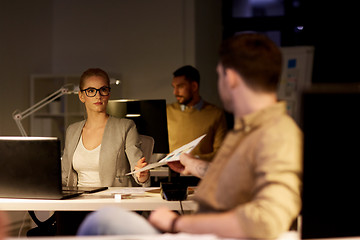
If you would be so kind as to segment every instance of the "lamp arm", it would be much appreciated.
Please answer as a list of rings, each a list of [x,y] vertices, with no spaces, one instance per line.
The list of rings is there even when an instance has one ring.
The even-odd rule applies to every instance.
[[[75,88],[73,84],[67,84],[69,85],[65,85],[58,90],[53,93],[35,104],[22,112],[18,111],[20,110],[15,110],[13,113],[13,118],[15,121],[20,131],[22,136],[27,136],[26,132],[21,123],[21,120],[27,117],[55,100],[60,97],[66,94],[76,93],[75,92]],[[66,86],[73,86],[73,90],[69,91],[69,87]]]
[[[15,118],[14,116],[14,119],[17,125],[18,129],[19,129],[22,136],[27,137],[26,131],[25,130],[22,124],[21,123],[21,119],[19,118]]]

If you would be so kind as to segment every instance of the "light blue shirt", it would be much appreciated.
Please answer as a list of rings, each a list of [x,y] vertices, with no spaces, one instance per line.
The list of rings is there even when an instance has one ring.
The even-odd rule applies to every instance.
[[[200,111],[203,107],[204,103],[203,99],[200,99],[200,101],[191,107],[194,108]],[[187,105],[184,104],[180,104],[180,107],[181,111],[185,111],[186,108],[188,108]]]

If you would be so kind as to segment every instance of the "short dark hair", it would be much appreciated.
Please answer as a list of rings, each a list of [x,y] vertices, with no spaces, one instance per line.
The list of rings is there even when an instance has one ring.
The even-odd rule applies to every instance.
[[[200,84],[200,75],[198,70],[194,67],[190,65],[186,65],[184,66],[179,68],[173,72],[173,75],[174,77],[185,76],[185,80],[186,79],[191,82],[198,82],[196,83]]]
[[[219,54],[219,62],[223,67],[224,69],[229,68],[233,69],[239,73],[243,77],[246,84],[252,89],[256,91],[272,92],[276,91],[280,79],[282,67],[282,55],[278,46],[265,35],[258,33],[243,33],[234,36],[226,40],[221,44]]]
[[[102,77],[107,81],[107,85],[110,86],[110,79],[107,73],[103,70],[99,68],[90,68],[83,72],[83,73],[80,78],[79,88],[82,89],[83,89],[84,83],[86,79],[92,76],[98,76]]]

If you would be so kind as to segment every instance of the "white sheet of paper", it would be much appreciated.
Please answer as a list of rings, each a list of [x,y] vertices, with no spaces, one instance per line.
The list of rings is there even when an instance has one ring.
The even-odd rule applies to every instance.
[[[133,171],[126,174],[127,175],[133,174],[139,172],[147,170],[164,165],[165,165],[169,162],[175,161],[179,161],[181,153],[188,153],[196,147],[200,141],[204,138],[206,134],[204,134],[196,139],[187,144],[186,144],[170,153],[167,156],[155,163],[149,164],[142,168],[138,170]]]

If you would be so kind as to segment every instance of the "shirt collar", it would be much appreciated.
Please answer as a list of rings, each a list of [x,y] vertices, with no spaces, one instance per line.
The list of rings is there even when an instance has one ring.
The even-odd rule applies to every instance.
[[[237,119],[235,119],[234,126],[234,130],[237,131],[243,131],[247,132],[260,125],[264,122],[276,115],[280,115],[281,114],[286,113],[286,103],[285,101],[281,101],[277,103],[264,109],[254,112],[244,116],[244,117]]]
[[[202,98],[201,97],[200,101],[191,107],[192,108],[196,109],[200,111],[203,107],[204,106],[204,102]],[[180,107],[181,111],[186,111],[184,110],[190,107],[185,106],[187,105],[181,104],[180,103]]]

